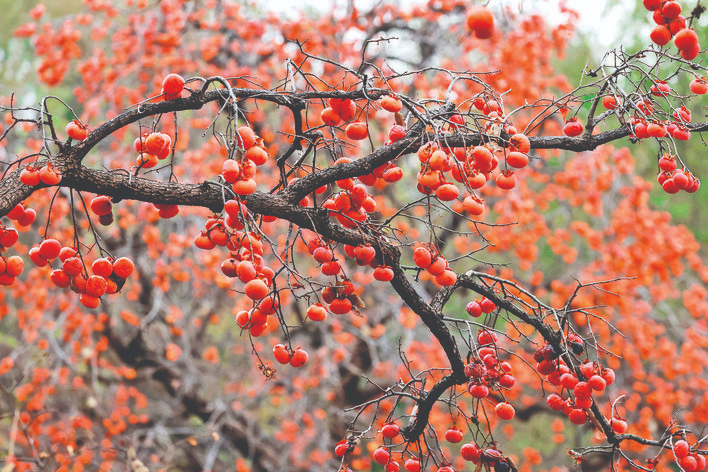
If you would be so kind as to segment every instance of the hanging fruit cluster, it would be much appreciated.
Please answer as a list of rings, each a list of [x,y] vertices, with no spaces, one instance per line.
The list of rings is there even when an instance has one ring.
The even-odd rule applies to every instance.
[[[253,193],[257,189],[257,184],[254,178],[258,166],[261,166],[267,162],[268,156],[262,138],[258,137],[252,129],[248,126],[242,126],[237,129],[238,147],[244,151],[238,153],[242,157],[239,159],[229,159],[225,161],[222,167],[222,176],[227,183],[232,184],[233,191],[236,195],[243,196]]]
[[[170,155],[172,144],[171,138],[168,134],[153,132],[154,133],[144,132],[142,136],[138,138],[134,141],[134,147],[138,155],[135,165],[141,168],[148,169],[155,167],[161,160],[165,160]]]
[[[706,456],[702,454],[698,454],[698,445],[692,449],[688,442],[684,439],[679,439],[673,443],[673,453],[677,463],[684,472],[699,472],[706,469]]]
[[[593,405],[593,394],[601,395],[607,386],[613,383],[615,379],[614,371],[609,368],[602,368],[598,363],[587,361],[579,366],[581,377],[571,370],[552,345],[547,344],[537,350],[533,358],[537,361],[536,369],[539,374],[543,375],[550,384],[560,387],[560,393],[552,393],[547,398],[548,405],[556,411],[560,411],[568,417],[572,423],[577,425],[584,424],[588,418],[586,411]],[[582,354],[583,350],[582,338],[570,332],[567,338],[568,346],[576,355]],[[622,425],[618,418],[614,427],[621,431]]]
[[[375,212],[377,207],[375,200],[368,194],[368,190],[364,184],[354,184],[353,179],[346,179],[335,182],[343,191],[331,195],[322,205],[340,224],[346,228],[355,228],[357,225],[366,221],[369,213]],[[335,164],[351,162],[349,158],[339,158]]]
[[[7,257],[1,255],[18,241],[19,233],[14,228],[10,228],[4,225],[0,225],[0,285],[8,286],[13,284],[16,277],[24,271],[24,262],[22,257],[16,255]]]
[[[700,180],[687,169],[677,169],[677,165],[676,156],[666,153],[661,156],[658,163],[660,171],[657,177],[658,182],[666,193],[673,194],[683,190],[689,193],[695,193],[700,187]]]
[[[491,337],[491,332],[484,330],[480,332],[480,336],[487,346],[480,348],[476,354],[466,366],[465,373],[469,378],[467,390],[474,398],[480,399],[489,398],[490,390],[497,390],[503,397],[503,390],[511,388],[515,383],[515,379],[511,372],[511,365],[507,362],[498,360],[496,349],[491,346],[495,339]],[[514,408],[509,404],[505,402],[496,405],[495,410],[501,419],[510,419],[514,416]]]
[[[693,29],[687,27],[686,18],[681,15],[682,8],[678,1],[671,0],[643,0],[643,4],[648,10],[653,12],[652,18],[656,25],[650,33],[651,40],[659,46],[663,46],[669,43],[673,36],[674,44],[678,49],[682,58],[686,60],[692,60],[696,58],[700,51],[698,36]]]
[[[100,305],[101,299],[105,294],[115,294],[122,288],[128,277],[134,272],[134,264],[129,258],[125,257],[114,259],[110,257],[101,257],[94,260],[90,266],[91,274],[89,275],[87,267],[82,256],[75,248],[64,246],[56,239],[45,239],[41,244],[33,246],[28,253],[31,261],[38,267],[52,267],[53,263],[59,266],[51,272],[50,277],[55,286],[62,288],[69,288],[79,295],[79,300],[86,308],[96,308]]]
[[[457,279],[457,274],[450,269],[448,261],[433,247],[424,247],[422,246],[415,249],[413,255],[414,262],[418,267],[427,271],[435,280],[440,286],[453,286]]]
[[[426,195],[434,195],[442,201],[456,201],[460,194],[459,188],[449,180],[448,176],[465,187],[468,192],[463,199],[463,209],[476,217],[484,212],[484,201],[473,192],[482,188],[488,181],[494,181],[498,189],[509,190],[515,188],[518,182],[515,172],[529,165],[530,141],[525,134],[517,132],[516,128],[504,119],[502,109],[497,100],[478,97],[474,102],[474,107],[488,117],[484,132],[496,135],[502,130],[510,136],[507,142],[501,142],[505,145],[503,149],[491,142],[469,148],[441,148],[435,143],[429,142],[420,147],[417,153],[421,168],[417,175],[418,191]],[[450,130],[454,131],[466,125],[464,118],[458,114],[453,114],[450,118]]]

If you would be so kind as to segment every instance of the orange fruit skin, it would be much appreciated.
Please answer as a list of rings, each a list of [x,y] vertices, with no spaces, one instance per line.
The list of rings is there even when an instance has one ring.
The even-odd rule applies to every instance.
[[[494,18],[490,10],[483,6],[476,6],[469,9],[466,19],[466,23],[469,29],[474,32],[477,37],[481,39],[487,39],[492,36],[494,28]]]

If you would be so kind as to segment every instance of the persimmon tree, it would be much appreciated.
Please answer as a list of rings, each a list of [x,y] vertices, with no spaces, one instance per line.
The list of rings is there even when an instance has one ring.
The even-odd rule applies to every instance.
[[[700,179],[689,170],[694,156],[680,156],[680,140],[701,140],[708,123],[697,119],[708,86],[695,31],[704,7],[676,1],[645,1],[647,25],[656,24],[642,51],[611,50],[571,78],[554,74],[553,61],[564,56],[578,13],[563,8],[560,23],[491,4],[433,0],[407,9],[383,3],[361,12],[353,3],[316,18],[285,19],[225,1],[87,2],[85,12],[56,19],[37,6],[14,36],[31,42],[37,57],[37,85],[58,91],[29,106],[13,94],[3,98],[0,258],[1,392],[0,446],[7,470],[408,470],[488,470],[561,470],[577,462],[582,469],[651,470],[672,464],[687,472],[706,468],[708,269],[694,234],[648,204],[651,191],[700,193]],[[637,175],[632,149],[641,146],[654,150],[659,188]]]

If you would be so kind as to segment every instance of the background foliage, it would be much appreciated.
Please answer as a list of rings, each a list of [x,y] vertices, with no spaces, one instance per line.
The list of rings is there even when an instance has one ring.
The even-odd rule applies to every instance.
[[[390,446],[397,464],[417,456],[428,470],[471,467],[460,455],[460,445],[444,440],[447,429],[459,426],[466,441],[503,453],[520,470],[601,470],[653,465],[677,468],[668,449],[683,435],[700,451],[708,412],[706,290],[704,188],[697,193],[664,194],[656,183],[658,142],[622,139],[601,147],[577,145],[563,136],[562,97],[567,96],[568,115],[586,118],[602,83],[570,95],[602,58],[590,33],[574,36],[579,19],[572,9],[556,14],[491,3],[497,25],[492,41],[475,38],[465,26],[466,2],[436,1],[406,8],[383,2],[368,10],[352,2],[322,14],[280,18],[256,5],[225,2],[128,1],[123,4],[95,1],[47,5],[43,15],[28,2],[11,3],[2,19],[3,107],[14,90],[17,107],[32,107],[47,94],[61,99],[46,101],[63,143],[65,123],[77,117],[93,131],[123,113],[170,105],[169,101],[151,104],[168,72],[192,77],[229,77],[231,87],[325,93],[305,101],[306,125],[319,140],[305,161],[326,171],[337,157],[369,159],[385,144],[389,127],[404,119],[381,109],[377,96],[359,94],[361,78],[345,69],[394,75],[373,85],[399,94],[410,112],[402,123],[412,130],[417,117],[439,136],[455,133],[448,116],[432,115],[434,106],[455,100],[470,129],[489,131],[467,100],[482,92],[501,101],[513,125],[532,137],[531,165],[519,172],[518,187],[508,192],[490,184],[480,191],[487,208],[481,217],[470,217],[458,203],[426,198],[411,184],[420,168],[413,144],[397,162],[406,177],[399,183],[369,185],[378,209],[369,219],[381,232],[360,231],[361,243],[385,236],[401,254],[393,289],[345,256],[344,241],[356,232],[335,232],[327,236],[362,305],[351,313],[313,322],[305,313],[321,289],[336,283],[321,274],[306,245],[316,237],[302,217],[270,201],[243,198],[265,245],[264,260],[274,271],[281,309],[261,336],[251,336],[233,318],[254,305],[243,293],[243,283],[222,273],[221,262],[232,257],[227,249],[199,250],[193,243],[217,208],[182,205],[176,218],[162,219],[155,204],[175,195],[154,195],[141,201],[114,196],[114,224],[100,227],[69,186],[33,192],[23,203],[38,212],[37,222],[24,228],[12,252],[25,256],[26,273],[0,292],[0,450],[9,470],[334,470],[342,464],[354,470],[384,470],[371,456],[377,446]],[[259,196],[282,183],[276,159],[292,146],[296,125],[288,105],[259,96],[238,97],[236,122],[226,111],[223,83],[215,82],[201,106],[142,118],[99,140],[81,164],[107,178],[125,168],[148,180],[196,183],[217,178],[233,147],[225,144],[234,127],[248,123],[262,139],[270,160],[257,173]],[[548,341],[518,316],[527,311],[560,332],[581,334],[585,351],[574,361],[589,359],[614,370],[617,378],[596,400],[598,417],[627,419],[632,439],[609,438],[596,422],[577,427],[546,405],[546,395],[557,390],[535,372],[534,352]],[[412,398],[454,372],[451,343],[432,336],[425,310],[433,310],[449,326],[458,361],[469,362],[479,351],[476,333],[485,326],[496,331],[498,357],[509,364],[516,380],[514,387],[497,390],[489,403],[470,398],[465,380],[449,387],[430,413],[429,427],[419,441],[385,440],[379,432],[390,419],[412,428],[416,411]],[[52,286],[49,267],[35,267],[25,255],[45,237],[82,247],[89,261],[106,254],[131,257],[137,268],[119,294],[106,296],[96,310],[83,307],[75,293]],[[348,142],[342,130],[322,126],[320,118],[328,93],[352,92],[360,119],[368,121],[370,141]],[[148,129],[171,135],[176,145],[167,167],[136,172],[133,141]],[[1,142],[6,183],[16,168],[8,164],[48,145],[33,123],[22,123]],[[448,291],[413,263],[412,248],[434,242],[458,276],[457,289]],[[692,71],[685,67],[668,82],[676,94],[659,106],[677,106],[684,97],[696,121],[704,121],[705,97],[688,95]],[[631,52],[647,47],[651,15],[637,2],[622,47]],[[695,175],[706,175],[701,134],[676,147]],[[274,362],[272,345],[306,348],[311,358],[301,369]],[[637,80],[636,91],[649,95],[650,82],[675,73],[677,63],[667,60]],[[496,297],[500,308],[476,320],[466,314],[467,303],[481,296]],[[539,126],[527,126],[538,109],[523,107],[542,97],[554,105]],[[517,417],[505,422],[493,416],[493,404],[504,400],[514,405]],[[10,35],[13,16],[35,24],[36,31]],[[103,181],[81,191],[87,205],[97,191],[117,192]],[[342,459],[335,454],[335,444],[350,438],[352,447]],[[608,116],[596,134],[620,127],[618,119]],[[289,175],[306,181],[306,164]],[[402,298],[403,278],[416,292]],[[560,145],[544,144],[547,136],[561,136]],[[194,79],[186,87],[196,91],[204,83]],[[311,206],[325,199],[307,192]],[[292,180],[284,194],[297,195]],[[362,53],[365,39],[377,40]],[[261,218],[276,213],[278,222]]]

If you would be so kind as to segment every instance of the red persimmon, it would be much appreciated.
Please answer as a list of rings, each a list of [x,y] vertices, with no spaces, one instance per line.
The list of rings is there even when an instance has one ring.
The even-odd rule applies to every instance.
[[[181,93],[185,85],[185,81],[183,77],[175,73],[171,73],[163,79],[162,88],[165,94],[173,96]]]
[[[88,132],[87,128],[75,119],[67,124],[65,130],[68,136],[73,139],[81,141],[87,138]]]

